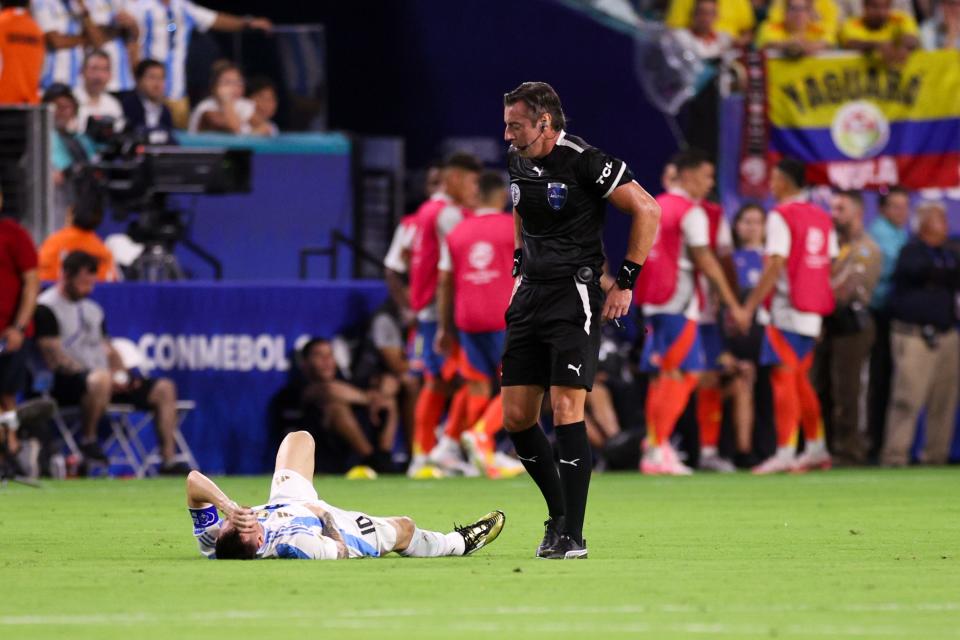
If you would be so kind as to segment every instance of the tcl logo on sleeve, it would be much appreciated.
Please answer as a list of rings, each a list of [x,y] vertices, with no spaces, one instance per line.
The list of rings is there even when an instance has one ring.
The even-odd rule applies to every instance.
[[[613,161],[605,163],[601,176],[595,182],[600,185],[604,185],[606,179],[612,174]]]

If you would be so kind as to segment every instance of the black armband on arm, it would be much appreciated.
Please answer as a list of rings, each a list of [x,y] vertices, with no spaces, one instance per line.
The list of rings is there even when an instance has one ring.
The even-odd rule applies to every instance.
[[[519,248],[514,251],[513,262],[512,275],[514,278],[520,275],[523,255],[523,250]]]
[[[616,278],[616,283],[619,288],[623,290],[632,290],[634,287],[643,265],[624,259],[621,265]]]

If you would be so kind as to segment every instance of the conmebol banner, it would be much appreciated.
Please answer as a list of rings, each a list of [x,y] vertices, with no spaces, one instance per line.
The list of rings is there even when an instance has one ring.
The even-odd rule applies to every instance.
[[[875,58],[859,55],[840,55],[797,60],[769,59],[767,68],[771,150],[774,156],[791,155],[808,162],[808,180],[815,183],[828,183],[844,188],[876,187],[887,184],[900,184],[912,189],[960,185],[960,52],[956,51],[915,52],[903,67],[895,69],[882,66]]]

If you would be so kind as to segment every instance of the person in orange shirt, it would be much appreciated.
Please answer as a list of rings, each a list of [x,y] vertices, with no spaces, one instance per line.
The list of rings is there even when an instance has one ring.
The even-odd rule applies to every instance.
[[[40,100],[39,88],[45,53],[43,33],[27,9],[28,0],[5,0],[0,15],[0,104],[38,104]]]
[[[95,230],[103,220],[104,211],[103,196],[96,184],[89,180],[76,180],[74,201],[68,225],[48,237],[40,247],[38,272],[41,280],[54,282],[59,277],[62,258],[74,251],[82,251],[95,257],[98,261],[97,280],[109,282],[119,280],[113,256],[101,239],[96,234]]]

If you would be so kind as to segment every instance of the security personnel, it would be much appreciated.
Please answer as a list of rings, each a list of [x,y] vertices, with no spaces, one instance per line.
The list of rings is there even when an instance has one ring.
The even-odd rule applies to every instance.
[[[584,422],[584,403],[596,373],[600,340],[600,322],[625,316],[630,306],[633,286],[656,234],[660,206],[635,180],[625,163],[568,134],[559,97],[550,85],[540,82],[526,82],[504,96],[505,140],[511,143],[509,165],[515,232],[514,276],[519,276],[506,316],[507,330],[502,367],[504,426],[509,432],[519,457],[545,498],[549,516],[543,541],[537,551],[539,558],[572,559],[588,557],[582,532],[592,460]],[[604,260],[602,236],[607,200],[633,218],[626,256],[617,273],[616,283],[605,293],[599,283]],[[559,465],[555,463],[551,445],[537,423],[545,390],[549,389],[559,451]]]

